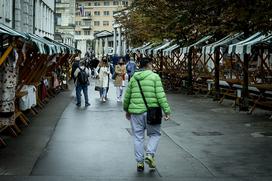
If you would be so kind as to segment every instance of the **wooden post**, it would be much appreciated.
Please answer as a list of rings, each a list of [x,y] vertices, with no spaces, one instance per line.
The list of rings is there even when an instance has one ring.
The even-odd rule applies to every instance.
[[[187,63],[188,69],[188,76],[187,89],[188,87],[187,94],[189,95],[193,95],[193,80],[192,69],[192,65],[193,51],[193,47],[190,47],[189,52],[187,58],[188,56],[188,65]]]
[[[6,50],[0,59],[0,67],[2,65],[9,55],[13,49],[14,48],[10,45]]]
[[[162,51],[159,53],[160,57],[160,74],[159,74],[162,79],[163,72],[162,74],[163,70],[163,51]]]
[[[215,101],[219,101],[220,99],[220,88],[219,83],[220,75],[219,71],[220,72],[219,68],[220,58],[220,47],[217,47],[215,50],[215,76],[214,74],[215,78],[215,95],[213,100]]]
[[[240,106],[240,111],[248,111],[249,109],[249,101],[248,99],[249,95],[248,84],[249,86],[248,72],[250,56],[249,54],[244,54],[244,58],[243,75],[243,85],[242,94],[242,98]]]

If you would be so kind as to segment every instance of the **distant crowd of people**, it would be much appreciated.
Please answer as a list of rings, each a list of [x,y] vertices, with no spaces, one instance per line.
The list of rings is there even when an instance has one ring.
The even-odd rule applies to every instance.
[[[80,107],[81,105],[81,94],[82,90],[85,100],[85,107],[90,105],[88,97],[88,93],[89,79],[90,77],[95,79],[95,90],[100,92],[100,101],[105,103],[108,99],[108,94],[110,82],[110,79],[113,79],[116,90],[116,101],[121,102],[123,94],[123,89],[125,85],[126,77],[130,80],[137,68],[136,64],[133,58],[128,56],[124,57],[119,57],[115,56],[111,58],[109,57],[103,57],[100,61],[91,54],[87,52],[84,58],[76,57],[74,62],[72,66],[72,77],[76,86],[76,93],[77,101],[76,105]]]

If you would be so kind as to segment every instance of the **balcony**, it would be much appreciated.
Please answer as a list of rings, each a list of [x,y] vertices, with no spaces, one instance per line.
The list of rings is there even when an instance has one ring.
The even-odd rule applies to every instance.
[[[92,29],[92,26],[90,25],[81,25],[80,28],[85,30],[88,29]]]
[[[92,35],[77,35],[73,36],[75,37],[75,40],[93,40],[94,38],[95,37],[91,34]]]
[[[66,9],[70,7],[70,4],[68,3],[56,3],[56,8],[59,9]]]
[[[93,18],[90,16],[82,16],[81,19],[84,20],[91,20]]]

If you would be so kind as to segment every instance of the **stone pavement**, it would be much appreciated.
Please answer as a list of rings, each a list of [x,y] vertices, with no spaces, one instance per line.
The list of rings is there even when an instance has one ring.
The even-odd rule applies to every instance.
[[[76,108],[71,92],[63,92],[49,103],[40,115],[32,120],[31,126],[25,129],[22,135],[15,139],[8,140],[10,146],[0,151],[0,181],[12,181],[23,180],[27,181],[46,180],[56,181],[61,180],[73,181],[98,180],[174,180],[196,181],[201,180],[209,181],[222,180],[255,180],[272,180],[272,138],[261,133],[271,134],[272,122],[269,118],[269,112],[259,111],[253,115],[249,115],[231,110],[230,101],[225,101],[222,105],[202,96],[187,96],[183,94],[168,94],[169,101],[173,111],[171,121],[163,122],[162,136],[158,150],[157,159],[157,168],[155,172],[149,172],[147,167],[145,172],[140,174],[136,172],[136,164],[134,158],[130,124],[125,118],[121,103],[116,103],[114,86],[110,88],[109,102],[105,103],[100,103],[98,92],[94,92],[93,87],[89,90],[91,102],[91,106],[87,108]]]

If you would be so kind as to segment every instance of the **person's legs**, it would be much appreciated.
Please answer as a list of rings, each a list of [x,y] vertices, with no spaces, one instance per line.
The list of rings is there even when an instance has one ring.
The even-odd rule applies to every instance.
[[[89,106],[90,104],[89,105],[88,94],[88,85],[83,85],[82,87],[84,95],[85,101],[85,106]]]
[[[120,101],[122,99],[123,91],[123,87],[121,85],[120,90],[120,95],[119,93]]]
[[[103,94],[103,87],[101,87],[99,91],[100,95],[100,99],[102,100]]]
[[[144,161],[144,136],[146,124],[145,122],[146,116],[145,112],[144,114],[138,115],[132,114],[131,117],[131,124],[133,136],[134,142],[134,149],[136,160],[139,163],[143,163]]]
[[[81,104],[81,89],[82,89],[81,85],[77,85],[76,88],[76,92],[77,104],[75,105],[80,106]]]
[[[106,101],[107,89],[108,88],[104,87],[102,89],[102,100],[105,102]]]
[[[147,136],[149,136],[149,139],[146,152],[148,154],[150,154],[154,156],[156,152],[160,138],[161,134],[160,129],[161,125],[160,124],[156,125],[151,125],[147,124]]]
[[[116,88],[117,101],[121,100],[120,99],[120,87],[116,87]]]
[[[160,138],[161,134],[160,130],[161,126],[160,124],[156,125],[148,125],[147,123],[147,136],[149,136],[149,140],[147,146],[145,162],[149,165],[150,168],[154,168],[156,167],[155,162],[155,158],[154,160],[155,153],[156,153]]]

